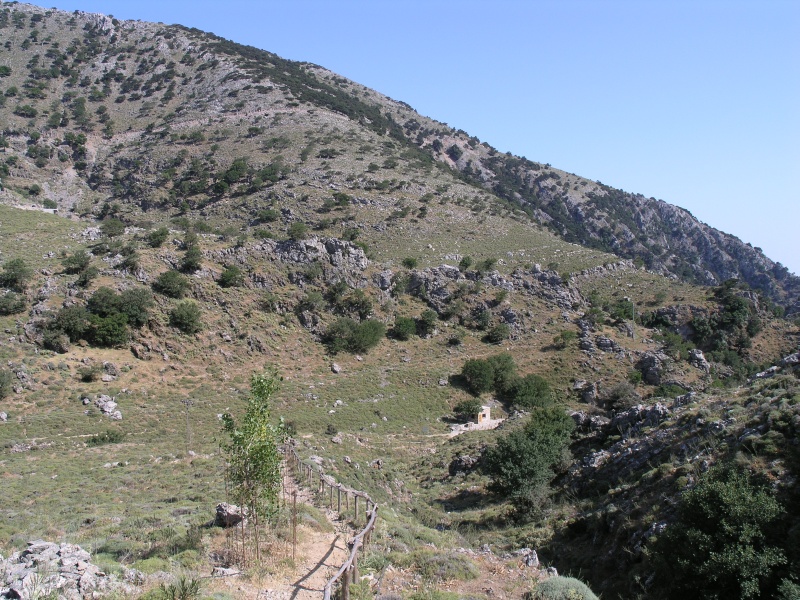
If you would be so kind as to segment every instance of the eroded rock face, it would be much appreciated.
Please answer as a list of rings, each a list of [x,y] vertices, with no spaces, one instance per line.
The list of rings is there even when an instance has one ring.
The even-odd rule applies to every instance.
[[[710,371],[710,366],[705,357],[702,351],[698,349],[693,349],[689,351],[688,362],[693,366],[707,373],[711,372]]]
[[[664,354],[653,352],[646,352],[639,360],[636,364],[636,368],[641,371],[644,382],[651,385],[660,385],[665,369],[665,365],[667,358]]]
[[[460,474],[465,474],[473,471],[477,466],[481,458],[467,455],[461,455],[454,458],[449,465],[449,475],[454,476]]]

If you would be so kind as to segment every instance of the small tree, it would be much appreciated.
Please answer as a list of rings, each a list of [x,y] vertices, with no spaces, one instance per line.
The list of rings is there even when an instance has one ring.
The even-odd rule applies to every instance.
[[[404,341],[410,339],[410,337],[416,333],[416,324],[413,318],[397,316],[391,331],[391,335],[396,339]]]
[[[511,334],[511,330],[508,325],[504,323],[500,323],[491,328],[486,334],[485,339],[488,343],[499,344],[509,338]]]
[[[275,513],[281,482],[279,445],[283,440],[282,426],[271,423],[269,403],[279,386],[280,379],[275,369],[270,369],[261,374],[254,374],[251,379],[251,390],[245,413],[239,424],[229,412],[222,416],[222,428],[229,440],[221,445],[226,458],[226,477],[236,502],[243,507],[253,522],[256,557],[260,559],[259,534],[259,518],[271,518]],[[241,529],[245,532],[245,519]]]
[[[294,241],[304,240],[308,235],[308,227],[305,223],[298,221],[294,221],[289,227],[287,231],[288,238]]]
[[[116,218],[109,218],[101,222],[100,227],[101,231],[106,237],[111,238],[117,237],[123,234],[125,230],[125,226],[123,222]]]
[[[692,489],[684,493],[678,508],[678,518],[655,542],[653,551],[657,560],[661,582],[668,598],[705,599],[743,599],[772,597],[778,582],[781,567],[786,564],[786,555],[780,547],[785,541],[785,531],[776,526],[784,511],[768,488],[755,485],[745,472],[730,468],[711,471]]]
[[[201,318],[201,313],[199,308],[196,303],[187,300],[179,303],[170,313],[170,324],[178,329],[183,333],[190,334],[198,332],[202,329]]]
[[[194,273],[201,268],[202,253],[198,245],[194,244],[187,247],[187,248],[181,263],[181,271],[188,273]]]
[[[76,252],[62,260],[62,264],[66,273],[71,274],[76,274],[81,272],[88,268],[91,258],[87,253],[81,250]]]
[[[128,322],[132,327],[137,328],[143,327],[147,322],[149,315],[149,311],[152,307],[154,303],[152,293],[147,289],[143,287],[137,287],[123,291],[120,295],[118,303],[120,311],[124,313],[128,318]]]
[[[422,337],[432,335],[436,328],[436,324],[438,319],[438,316],[436,312],[430,309],[426,309],[421,314],[416,323],[417,330],[417,334]]]
[[[526,409],[543,408],[550,406],[553,402],[552,392],[549,383],[543,378],[534,374],[530,374],[523,377],[517,378],[511,386],[509,394],[512,398],[515,404]]]
[[[237,287],[241,286],[244,281],[244,275],[241,269],[235,266],[230,266],[225,268],[223,272],[222,272],[218,281],[219,285],[224,288]]]
[[[476,359],[471,359],[466,361],[462,369],[461,375],[464,377],[471,392],[477,395],[490,391],[494,386],[494,369],[490,363],[484,360]]]
[[[8,292],[4,294],[0,293],[0,315],[3,316],[21,313],[25,310],[26,306],[25,298],[21,295],[14,292]]]
[[[12,384],[13,378],[12,374],[9,370],[5,369],[0,369],[0,401],[6,397],[11,393],[12,389]]]
[[[482,403],[477,399],[469,399],[460,402],[452,409],[457,419],[464,422],[468,421],[480,412],[482,408]]]
[[[160,274],[154,282],[153,287],[155,291],[164,295],[174,298],[179,299],[183,298],[188,287],[189,283],[185,276],[174,270],[170,270]]]
[[[147,243],[153,248],[157,248],[163,245],[163,243],[167,240],[169,233],[168,227],[163,226],[159,228],[150,232],[147,237]]]
[[[485,470],[492,480],[490,486],[491,490],[511,500],[520,515],[525,516],[538,509],[549,493],[549,482],[554,476],[553,467],[563,459],[571,432],[575,426],[572,420],[560,407],[535,411],[524,428],[513,431],[499,440],[498,444],[487,452],[485,466]]]
[[[28,284],[33,274],[33,272],[26,264],[22,258],[17,258],[6,261],[3,266],[3,271],[0,275],[0,286],[22,293],[26,290]]]

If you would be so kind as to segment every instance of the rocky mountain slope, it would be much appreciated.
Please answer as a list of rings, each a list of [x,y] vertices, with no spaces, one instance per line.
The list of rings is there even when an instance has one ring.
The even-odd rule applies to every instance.
[[[523,211],[567,241],[640,261],[654,272],[711,285],[736,276],[793,311],[800,291],[800,280],[750,246],[695,220],[687,211],[516,157],[500,154],[486,143],[417,114],[409,107],[314,65],[297,63],[196,30],[137,22],[121,22],[101,15],[61,13],[19,4],[4,7],[0,22],[6,42],[2,50],[4,143],[25,157],[5,169],[6,199],[19,201],[34,190],[35,200],[48,200],[80,214],[103,214],[105,204],[117,204],[123,212],[179,209],[190,215],[219,216],[239,225],[253,221],[258,206],[280,206],[285,220],[310,220],[314,211],[325,210],[322,189],[355,196],[368,191],[360,203],[377,202],[400,213],[425,209],[424,222],[439,228],[448,214],[415,203],[434,197],[438,202],[469,204],[475,213],[509,210]],[[324,225],[338,219],[315,218]]]
[[[409,107],[313,65],[296,63],[185,28],[5,4],[0,7],[0,110],[6,123],[0,141],[0,330],[0,540],[5,557],[36,538],[80,544],[109,573],[185,571],[201,577],[226,564],[224,535],[199,527],[227,495],[219,444],[221,413],[242,413],[251,374],[273,364],[284,379],[271,407],[293,430],[301,457],[382,503],[379,531],[360,568],[374,577],[365,592],[379,590],[381,579],[419,599],[453,588],[471,596],[522,598],[548,566],[586,578],[605,598],[670,597],[656,558],[659,536],[680,519],[680,502],[724,464],[746,471],[780,503],[781,556],[762,583],[765,595],[796,580],[798,400],[798,322],[783,317],[779,303],[792,304],[795,280],[752,248],[696,222],[680,209],[620,192],[550,167],[495,153],[489,146],[414,113]],[[543,413],[564,425],[565,447],[528,498],[498,494],[487,456]],[[489,405],[496,430],[463,425],[476,406]],[[269,534],[276,550],[287,545],[286,506]]]

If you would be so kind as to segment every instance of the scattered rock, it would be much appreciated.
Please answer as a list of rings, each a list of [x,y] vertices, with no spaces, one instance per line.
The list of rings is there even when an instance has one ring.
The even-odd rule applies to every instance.
[[[94,401],[94,403],[100,410],[103,414],[114,420],[122,420],[122,413],[117,408],[118,405],[111,396],[103,394],[97,397]]]
[[[664,371],[664,367],[667,357],[661,353],[647,352],[639,359],[635,366],[642,374],[644,382],[650,385],[660,385]]]
[[[65,600],[80,600],[84,598],[104,597],[115,592],[131,596],[135,591],[131,586],[119,581],[114,576],[108,576],[90,562],[90,554],[79,546],[65,543],[59,544],[37,540],[29,542],[25,550],[13,553],[5,562],[0,556],[0,598],[30,600],[34,598],[55,597]]]
[[[214,526],[225,527],[232,527],[237,525],[243,521],[243,510],[238,506],[227,503],[221,503],[216,506],[216,514],[214,522]]]
[[[710,366],[705,357],[702,351],[698,349],[693,349],[689,351],[688,362],[693,366],[707,373],[711,372],[710,371]]]
[[[466,474],[472,472],[478,465],[480,458],[467,455],[461,455],[454,458],[451,462],[448,469],[450,476],[455,476],[461,474]]]
[[[8,420],[8,415],[6,412],[2,411],[0,411],[0,422],[7,422]]]
[[[340,373],[342,369],[341,368],[337,363],[332,363],[331,366],[331,371],[336,374]]]

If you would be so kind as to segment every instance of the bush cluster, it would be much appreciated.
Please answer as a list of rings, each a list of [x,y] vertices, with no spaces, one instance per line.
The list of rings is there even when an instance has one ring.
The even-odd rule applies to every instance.
[[[483,469],[491,478],[490,490],[512,501],[520,517],[534,516],[546,504],[549,494],[549,483],[554,476],[554,466],[564,462],[570,436],[575,424],[562,408],[549,408],[534,411],[524,428],[513,431],[501,438],[495,446],[487,451]]]
[[[516,372],[516,366],[511,355],[507,353],[503,353],[484,359],[471,359],[466,361],[462,369],[461,374],[471,392],[476,395],[491,391],[495,391],[502,398],[522,408],[530,409],[547,407],[552,405],[554,401],[553,395],[548,382],[540,376],[533,374],[519,376]]]
[[[128,338],[128,327],[140,328],[146,324],[153,301],[152,295],[147,289],[139,287],[126,290],[120,294],[106,287],[101,287],[92,296],[85,307],[76,305],[62,308],[48,325],[44,337],[45,346],[57,352],[66,351],[65,344],[83,339],[96,346],[114,347],[124,344]]]
[[[328,327],[323,337],[323,341],[331,355],[343,351],[354,353],[365,353],[378,344],[385,334],[385,325],[378,321],[370,319],[360,322],[347,317],[341,317]]]

